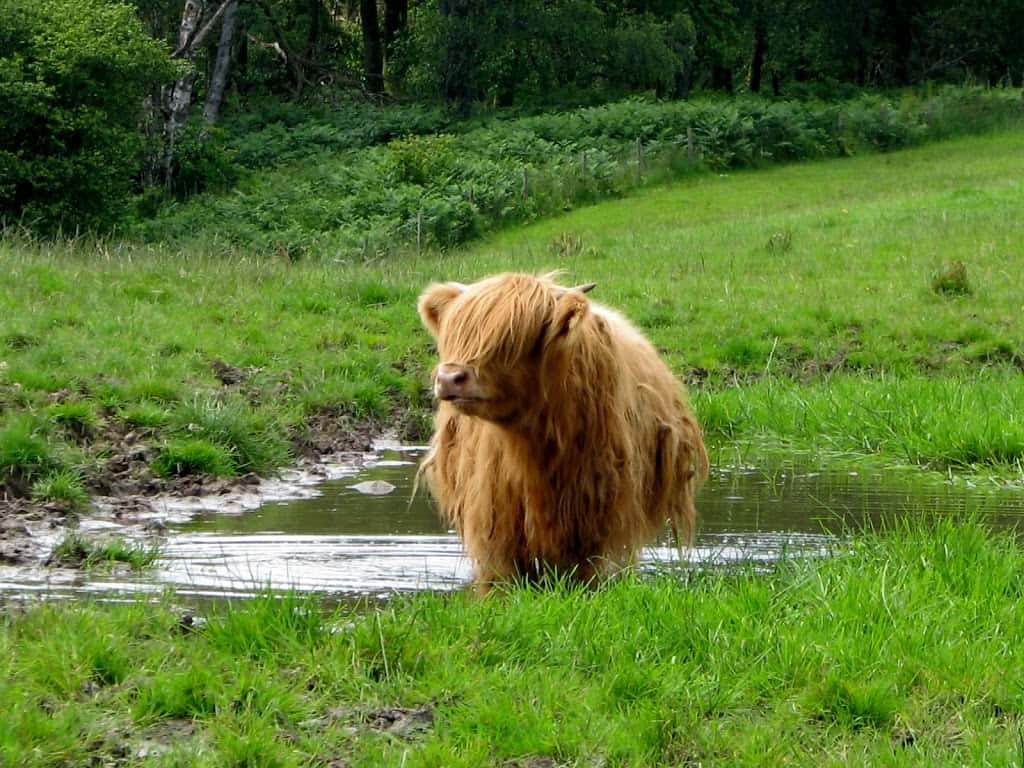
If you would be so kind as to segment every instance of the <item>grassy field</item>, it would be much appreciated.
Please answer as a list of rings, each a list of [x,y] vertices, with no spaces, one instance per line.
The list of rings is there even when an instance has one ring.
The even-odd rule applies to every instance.
[[[498,235],[467,250],[366,262],[256,258],[237,253],[161,248],[116,241],[49,245],[22,240],[10,231],[0,243],[0,470],[10,490],[76,500],[122,449],[125,437],[149,447],[146,459],[157,475],[264,472],[289,461],[323,423],[353,424],[370,417],[422,439],[430,404],[426,388],[432,360],[431,343],[414,312],[415,296],[435,279],[471,280],[494,271],[564,269],[566,282],[597,281],[593,298],[620,308],[648,333],[691,389],[713,449],[749,439],[826,454],[871,455],[892,462],[1024,479],[1024,303],[1018,279],[1024,241],[1024,132],[1018,130],[939,143],[902,152],[694,178]],[[962,261],[966,277],[946,291],[934,289],[936,276]]]
[[[0,763],[12,766],[107,765],[214,766],[557,766],[759,765],[870,766],[1024,766],[1024,612],[1024,555],[1012,539],[988,533],[975,524],[940,522],[931,528],[901,527],[861,539],[832,558],[782,561],[769,571],[697,572],[650,578],[624,578],[594,591],[517,589],[482,600],[467,594],[422,594],[365,610],[356,606],[326,612],[312,599],[270,597],[216,608],[198,621],[170,604],[7,606],[0,616]]]
[[[149,247],[125,242],[40,244],[7,232],[0,253],[0,479],[7,491],[82,505],[110,466],[144,462],[150,475],[268,472],[323,437],[326,423],[341,431],[370,419],[423,437],[432,349],[413,308],[421,287],[435,279],[471,280],[494,271],[564,269],[566,282],[598,281],[595,298],[622,309],[649,334],[690,389],[713,451],[731,452],[747,442],[831,461],[859,459],[1024,481],[1024,300],[1018,275],[1024,241],[1024,132],[1014,130],[890,154],[691,179],[496,236],[467,250],[363,263]],[[1024,766],[1023,556],[1016,542],[973,523],[939,522],[868,535],[821,560],[785,560],[769,568],[623,578],[594,591],[514,589],[482,601],[467,594],[424,594],[379,605],[326,609],[314,599],[275,596],[211,608],[198,620],[173,604],[5,604],[0,610],[0,765],[361,766],[935,765]],[[129,554],[92,554],[66,541],[70,557],[130,560]]]

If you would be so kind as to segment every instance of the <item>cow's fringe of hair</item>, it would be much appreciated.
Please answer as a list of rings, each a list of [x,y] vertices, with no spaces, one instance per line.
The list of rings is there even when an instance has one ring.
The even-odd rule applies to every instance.
[[[439,405],[431,447],[416,477],[425,476],[448,521],[460,532],[481,582],[536,573],[540,567],[572,571],[582,580],[632,562],[640,546],[655,537],[667,521],[682,541],[691,542],[696,518],[694,495],[708,471],[708,459],[699,427],[687,403],[682,385],[675,379],[647,340],[618,314],[591,304],[579,294],[571,331],[544,349],[538,376],[527,391],[516,394],[529,404],[516,424],[500,424],[464,414],[445,402]],[[458,315],[445,321],[443,345],[474,356],[476,366],[511,365],[536,351],[536,346],[558,324],[564,291],[546,277],[507,275],[489,279],[487,288],[463,300]]]

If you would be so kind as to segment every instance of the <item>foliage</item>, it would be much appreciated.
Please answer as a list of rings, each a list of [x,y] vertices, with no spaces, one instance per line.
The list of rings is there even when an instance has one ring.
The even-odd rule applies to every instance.
[[[223,126],[226,137],[226,148],[235,163],[249,169],[262,169],[278,164],[304,160],[323,151],[335,152],[381,144],[403,137],[444,132],[454,121],[441,108],[413,104],[389,106],[385,108],[358,101],[348,101],[325,108],[313,108],[279,100],[266,99],[250,106],[249,110],[226,119]]]
[[[403,72],[402,86],[443,96],[457,83],[461,97],[500,107],[586,103],[634,92],[655,91],[663,95],[672,94],[677,75],[692,64],[692,22],[683,10],[665,19],[615,8],[612,4],[585,0],[561,0],[539,3],[534,0],[509,0],[499,3],[470,4],[467,13],[437,11],[433,5],[423,4],[413,16],[394,68]]]
[[[129,6],[110,0],[1,0],[0,9],[0,104],[0,218],[23,220],[40,232],[73,232],[81,228],[107,228],[119,222],[128,209],[134,178],[140,169],[143,138],[139,130],[144,97],[156,84],[173,78],[176,71],[167,48],[148,37]]]
[[[892,98],[865,96],[844,103],[772,102],[754,98],[720,101],[653,102],[633,100],[575,111],[500,121],[460,133],[401,138],[384,145],[314,155],[310,161],[250,175],[230,196],[204,196],[184,205],[172,207],[138,229],[146,238],[179,242],[216,237],[233,245],[266,252],[366,258],[408,245],[449,247],[510,223],[532,219],[672,175],[703,169],[721,171],[764,164],[893,149],[935,138],[1021,120],[1020,94],[1011,90],[948,89],[923,97],[913,94]]]

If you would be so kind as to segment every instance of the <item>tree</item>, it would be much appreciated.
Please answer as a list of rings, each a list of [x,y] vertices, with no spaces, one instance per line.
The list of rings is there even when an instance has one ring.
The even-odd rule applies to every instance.
[[[440,0],[440,11],[446,22],[446,38],[444,42],[444,59],[441,66],[444,100],[452,106],[458,114],[465,115],[469,113],[474,94],[473,75],[474,71],[476,42],[473,32],[470,15],[474,3],[480,0]]]
[[[383,51],[376,0],[360,0],[360,15],[362,31],[364,56],[364,74],[367,91],[372,94],[380,94],[384,93],[383,68]]]
[[[223,17],[220,38],[218,42],[216,58],[204,108],[204,119],[206,123],[211,125],[216,123],[224,95],[230,68],[232,45],[238,17],[238,0],[229,0],[226,6]]]
[[[159,83],[174,79],[179,72],[166,45],[149,37],[131,6],[109,0],[0,0],[0,105],[0,216],[22,219],[44,234],[59,229],[104,229],[117,223],[127,212],[134,183],[141,166],[143,138],[138,128],[144,99]]]
[[[390,62],[393,55],[395,43],[408,24],[408,0],[385,0],[384,4],[385,12],[384,16],[383,39],[386,59]]]

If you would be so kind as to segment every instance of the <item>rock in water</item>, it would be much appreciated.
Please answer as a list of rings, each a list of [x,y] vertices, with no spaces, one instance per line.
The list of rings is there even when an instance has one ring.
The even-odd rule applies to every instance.
[[[387,495],[394,491],[397,487],[385,481],[376,480],[372,481],[365,481],[349,487],[365,495]]]

